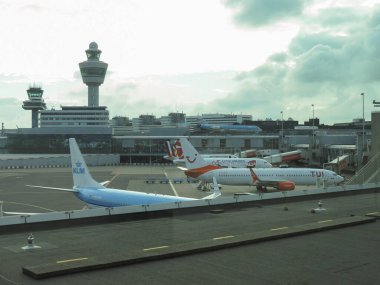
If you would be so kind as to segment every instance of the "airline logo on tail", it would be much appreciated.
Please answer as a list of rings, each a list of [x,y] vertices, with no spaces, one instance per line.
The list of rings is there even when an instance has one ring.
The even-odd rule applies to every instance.
[[[186,156],[187,161],[191,164],[193,164],[196,160],[197,159],[196,155],[195,155],[193,160],[190,159],[190,156]]]
[[[184,157],[184,156],[181,144],[179,140],[177,140],[173,146],[173,150],[174,156],[178,157],[179,159],[183,159]]]
[[[85,168],[80,166],[82,166],[82,163],[79,161],[75,163],[75,166],[77,167],[73,167],[73,173],[76,174],[84,174],[85,172]]]

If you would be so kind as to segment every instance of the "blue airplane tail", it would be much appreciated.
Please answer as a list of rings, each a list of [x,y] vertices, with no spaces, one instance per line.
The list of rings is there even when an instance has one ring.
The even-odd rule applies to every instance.
[[[99,188],[105,188],[104,186],[93,179],[89,171],[86,163],[74,138],[69,138],[70,153],[71,159],[73,179],[74,187],[78,187]]]

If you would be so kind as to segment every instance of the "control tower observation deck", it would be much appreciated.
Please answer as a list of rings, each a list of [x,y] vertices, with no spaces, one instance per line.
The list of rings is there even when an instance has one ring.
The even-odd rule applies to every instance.
[[[83,62],[79,63],[81,74],[83,81],[88,87],[88,107],[95,107],[99,106],[99,87],[104,81],[105,75],[107,70],[108,64],[99,60],[101,52],[98,48],[97,42],[91,42],[88,49],[86,50],[87,60]]]
[[[38,128],[38,111],[41,110],[45,110],[46,108],[46,104],[43,99],[42,97],[43,93],[43,89],[41,87],[33,85],[32,87],[31,85],[27,91],[28,96],[28,100],[24,101],[22,106],[24,110],[31,110],[32,112],[32,128]]]

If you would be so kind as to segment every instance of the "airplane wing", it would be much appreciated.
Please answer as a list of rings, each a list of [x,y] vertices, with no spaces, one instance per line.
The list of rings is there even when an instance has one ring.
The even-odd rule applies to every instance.
[[[3,211],[2,214],[13,215],[33,215],[42,214],[40,213],[34,213],[18,212],[11,212]]]
[[[253,179],[254,183],[254,184],[258,189],[259,190],[264,187],[271,187],[275,188],[279,190],[294,190],[295,188],[295,183],[291,181],[283,179],[277,178],[264,179],[260,179],[253,170],[254,169],[250,168],[251,175]]]
[[[26,185],[24,186],[35,188],[40,188],[54,190],[62,191],[73,192],[78,192],[77,190],[65,188],[60,188],[52,187],[44,186],[30,185]]]

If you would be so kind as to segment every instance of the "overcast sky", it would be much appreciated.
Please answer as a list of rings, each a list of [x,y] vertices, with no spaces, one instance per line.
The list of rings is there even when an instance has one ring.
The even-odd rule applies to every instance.
[[[380,100],[380,0],[219,0],[160,0],[68,0],[62,1],[0,0],[0,56],[0,122],[4,122],[6,128],[31,127],[31,113],[22,109],[22,101],[27,99],[26,90],[30,84],[37,83],[43,86],[47,107],[59,109],[61,105],[87,105],[87,86],[82,83],[78,63],[86,60],[85,51],[94,40],[102,51],[101,60],[109,64],[105,82],[100,87],[100,105],[108,106],[111,116],[137,117],[141,114],[153,114],[158,117],[177,111],[192,115],[207,113],[250,114],[255,119],[280,119],[282,110],[285,118],[291,117],[302,122],[312,117],[312,103],[317,117],[324,123],[346,122],[362,116],[362,98],[361,93],[365,93],[365,117],[369,121],[374,100]]]

